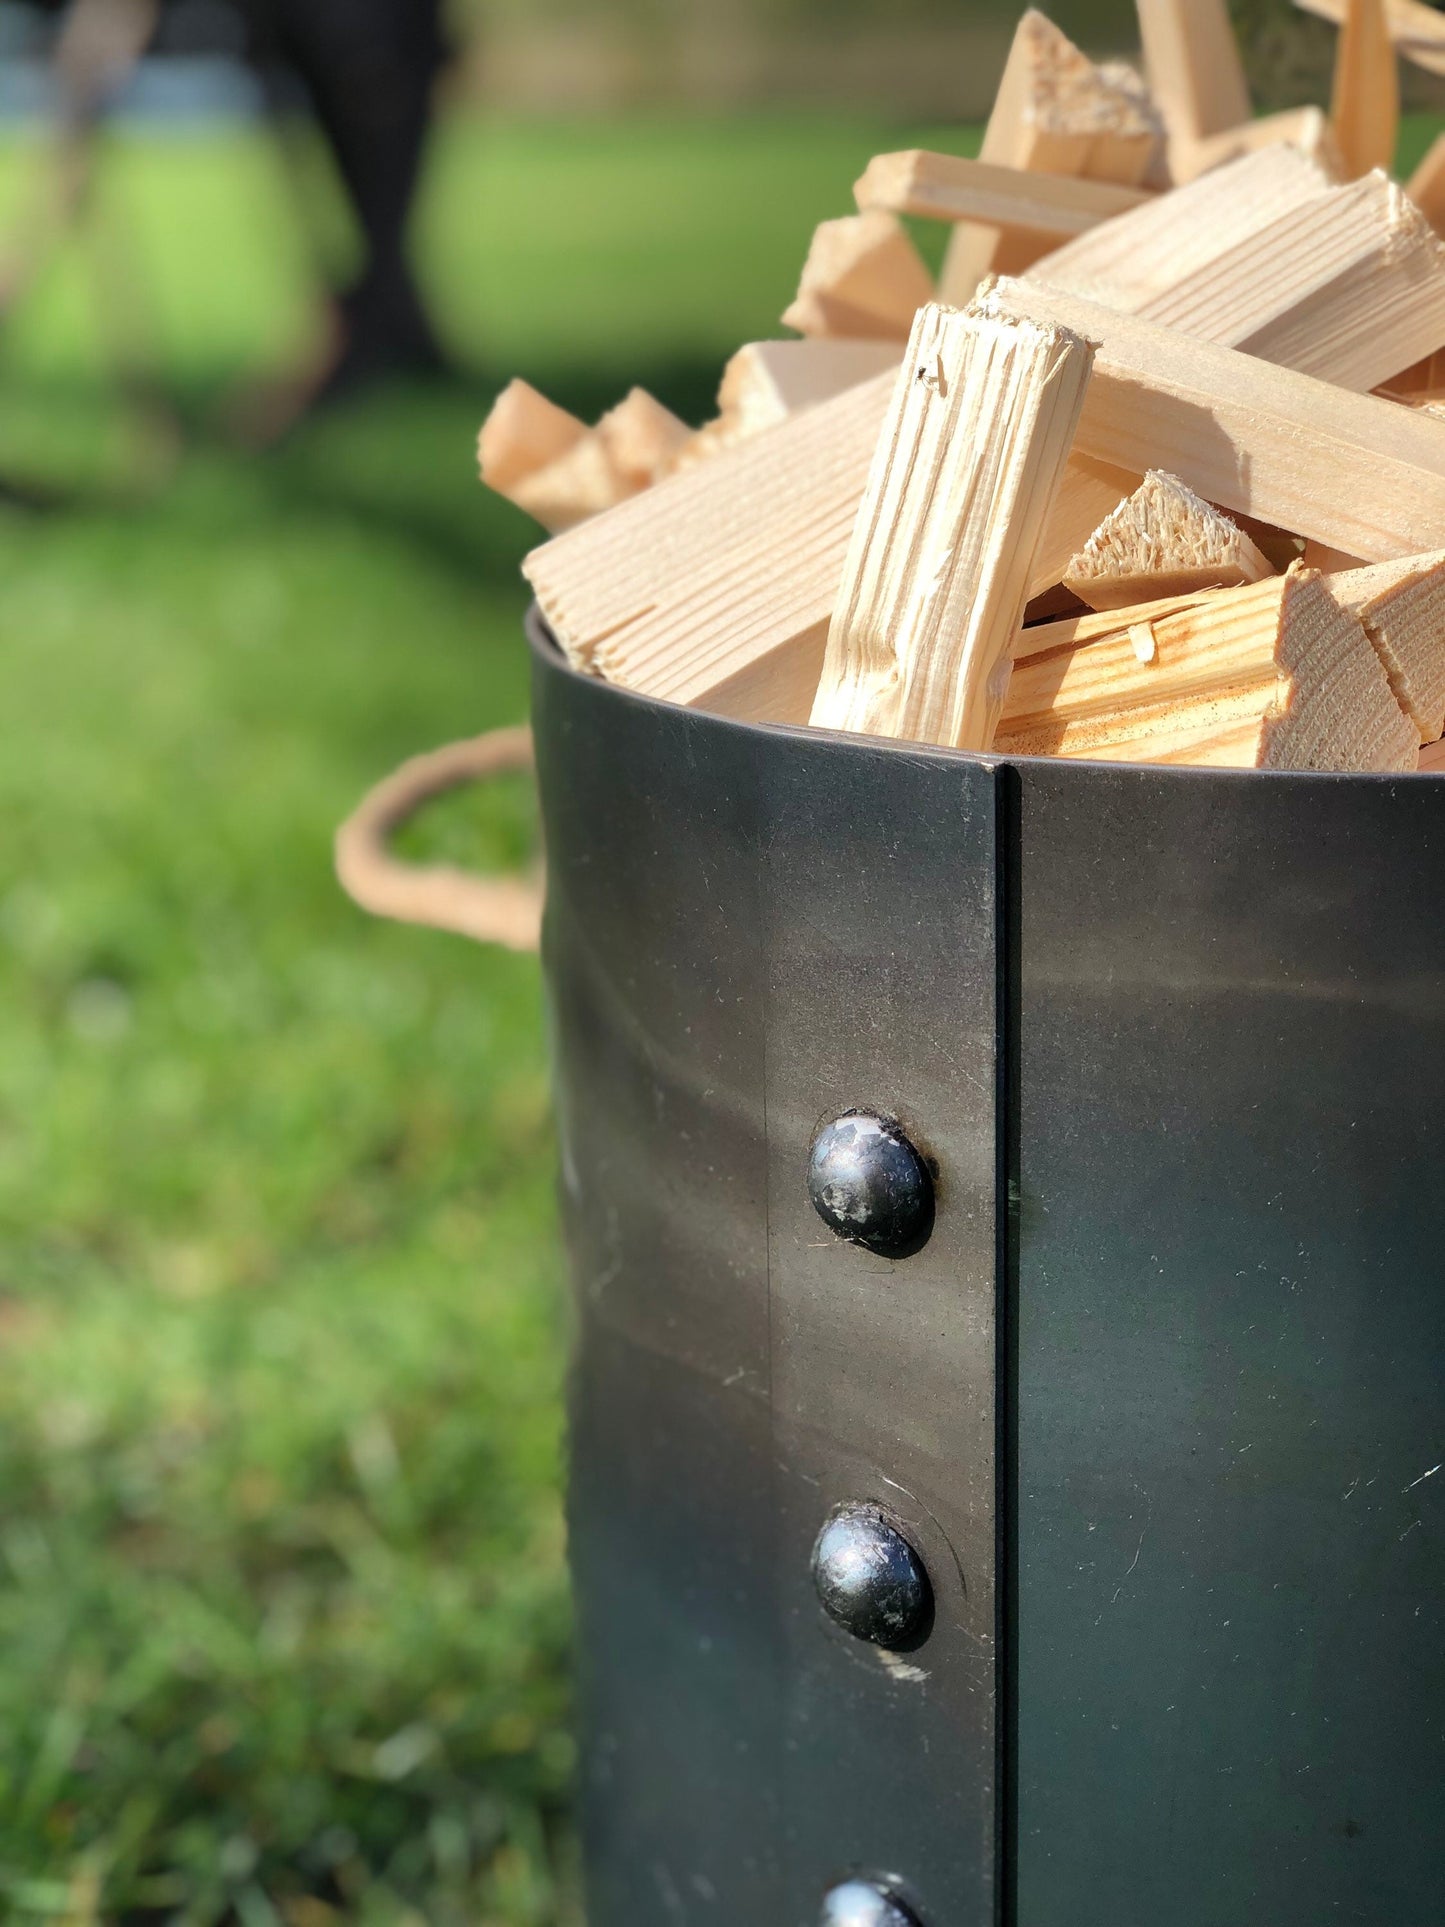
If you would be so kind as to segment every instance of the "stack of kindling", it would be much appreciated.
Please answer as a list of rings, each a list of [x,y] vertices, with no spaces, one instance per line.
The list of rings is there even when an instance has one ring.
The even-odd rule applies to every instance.
[[[1445,69],[1445,18],[1384,0],[1298,0],[1341,23],[1332,106],[1254,121],[1225,0],[1137,0],[1148,84],[1127,65],[1095,65],[1037,10],[1020,22],[978,160],[920,151],[876,156],[855,186],[856,211],[817,230],[785,321],[800,338],[744,345],[724,371],[717,418],[694,432],[638,388],[591,428],[519,382],[504,392],[481,434],[482,477],[555,534],[525,564],[544,616],[573,665],[647,695],[751,721],[804,724],[976,751],[1215,766],[1398,771],[1445,766],[1445,243],[1445,141],[1404,186],[1389,176],[1398,122],[1397,57]],[[904,222],[919,218],[951,227],[938,286]]]

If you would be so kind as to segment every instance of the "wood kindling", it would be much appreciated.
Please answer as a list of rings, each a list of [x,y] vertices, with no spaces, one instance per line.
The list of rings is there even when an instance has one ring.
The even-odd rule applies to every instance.
[[[1192,276],[1206,274],[1216,262],[1263,230],[1271,228],[1328,194],[1333,184],[1317,165],[1291,147],[1277,146],[1244,157],[1195,182],[1114,219],[1051,254],[1030,271],[1027,279],[1042,280],[1118,309],[1137,311]]]
[[[1405,191],[1378,170],[1355,183],[1326,192],[1182,280],[1138,310],[1146,317],[1188,333],[1225,341],[1242,351],[1355,390],[1369,390],[1396,370],[1445,345],[1445,246]]]
[[[1064,586],[1094,610],[1124,609],[1155,599],[1212,588],[1246,585],[1274,574],[1269,561],[1236,525],[1172,476],[1151,470],[1139,488],[1101,524],[1064,574]]]
[[[1421,744],[1433,743],[1445,735],[1445,554],[1434,554],[1328,576],[1327,585],[1339,604],[1360,621],[1377,651],[1397,699],[1416,726]]]
[[[999,714],[1014,637],[1021,626],[1034,549],[1066,462],[1089,377],[1093,351],[1066,329],[930,306],[920,312],[879,441],[844,566],[812,720],[817,726],[986,750]]]
[[[980,303],[983,309],[1068,328],[1099,347],[1077,437],[1078,452],[1140,476],[1154,466],[1176,475],[1204,499],[1230,512],[1241,512],[1373,562],[1445,547],[1445,424],[1371,396],[1351,394],[1335,385],[1027,281],[997,283]],[[1046,535],[1038,566],[1056,563],[1060,577],[1077,544],[1061,555]],[[1067,477],[1059,499],[1066,503],[1071,487]]]
[[[1142,189],[1068,177],[1034,173],[921,149],[875,155],[853,189],[859,209],[881,209],[907,215],[951,222],[982,221],[1004,230],[1057,240],[1079,236],[1122,214],[1155,202],[1159,197]]]
[[[1310,769],[1406,770],[1415,768],[1419,749],[1415,728],[1394,697],[1379,658],[1361,623],[1336,600],[1320,575],[1296,565],[1286,576],[1209,595],[1171,611],[1117,611],[1113,633],[1016,662],[993,748],[1004,754],[1056,754],[1100,760],[1203,763],[1217,766]]]
[[[1424,70],[1445,76],[1445,17],[1420,0],[1386,0],[1386,19],[1393,42],[1399,54]],[[1293,0],[1298,9],[1342,26],[1347,18],[1349,0]]]
[[[1020,19],[980,149],[981,162],[1030,173],[1139,186],[1157,175],[1162,152],[1162,122],[1140,78],[1118,62],[1098,68],[1043,13],[1031,8]],[[1021,272],[1046,250],[1036,230],[974,222],[958,225],[950,242],[939,284],[944,300],[965,303],[987,272]]]
[[[1226,0],[1136,0],[1147,75],[1172,141],[1186,145],[1239,126],[1251,118],[1251,105],[1243,67]]]
[[[1383,0],[1348,0],[1338,40],[1331,112],[1334,135],[1347,172],[1355,177],[1377,167],[1387,169],[1393,166],[1400,116],[1398,65]]]
[[[894,216],[878,208],[821,223],[814,234],[796,297],[781,319],[804,336],[897,340],[900,346],[908,339],[917,309],[935,297],[934,280],[908,234]]]

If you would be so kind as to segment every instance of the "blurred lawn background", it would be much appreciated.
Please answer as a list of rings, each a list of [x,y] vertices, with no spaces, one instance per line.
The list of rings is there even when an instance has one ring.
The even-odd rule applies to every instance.
[[[874,113],[484,120],[462,104],[439,124],[416,233],[419,258],[459,378],[337,408],[264,459],[235,454],[215,428],[234,385],[302,354],[313,326],[311,247],[342,269],[352,242],[321,168],[304,206],[271,138],[254,127],[119,132],[107,142],[98,222],[112,266],[68,243],[0,337],[0,1846],[0,1917],[18,1922],[435,1923],[471,1927],[576,1922],[558,1413],[565,1329],[536,964],[362,919],[331,881],[331,831],[364,788],[409,753],[525,713],[519,560],[535,531],[475,483],[472,437],[496,386],[519,371],[589,418],[638,379],[693,421],[707,415],[722,360],[743,340],[774,334],[815,221],[841,211],[870,152],[920,141],[973,152],[977,131],[899,124]],[[408,839],[411,850],[489,866],[522,860],[532,831],[521,787],[441,805]],[[113,377],[115,289],[125,289],[125,355],[165,383],[184,429],[179,443],[128,407]],[[33,193],[38,148],[19,133],[0,140],[0,234]],[[1407,160],[1434,129],[1411,121]]]

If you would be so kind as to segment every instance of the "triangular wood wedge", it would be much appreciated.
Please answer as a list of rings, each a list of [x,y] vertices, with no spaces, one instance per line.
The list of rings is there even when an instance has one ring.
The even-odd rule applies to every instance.
[[[595,430],[619,475],[634,488],[644,488],[664,473],[694,432],[643,388],[635,386],[621,403],[600,418]]]
[[[1173,476],[1151,470],[1138,490],[1105,520],[1067,569],[1063,585],[1095,611],[1128,608],[1148,601],[1212,588],[1240,586],[1274,574],[1269,561],[1238,527]]]
[[[1043,259],[1025,278],[1045,281],[1123,311],[1135,312],[1183,282],[1204,273],[1235,248],[1328,194],[1332,184],[1324,172],[1296,149],[1279,145],[1245,157],[1195,182],[1098,227]]]
[[[900,345],[907,340],[917,309],[934,298],[934,281],[912,241],[894,215],[875,210],[821,223],[814,234],[797,295],[781,320],[804,336],[897,340]]]
[[[1047,754],[1111,761],[1200,764],[1223,767],[1332,770],[1408,770],[1417,767],[1418,733],[1398,705],[1372,644],[1358,620],[1341,607],[1318,574],[1296,565],[1286,576],[1205,597],[1175,613],[1153,616],[1119,611],[1115,634],[1017,663],[993,748],[1001,754]]]
[[[1093,351],[1065,330],[931,306],[920,311],[877,448],[844,568],[812,720],[817,726],[974,749],[988,748],[999,713],[1015,636],[1021,624],[1035,547],[1066,462],[1089,377]]]
[[[1030,8],[1020,19],[981,146],[981,162],[1036,174],[1139,185],[1156,173],[1163,147],[1163,124],[1139,76],[1118,64],[1098,68],[1040,11]],[[1038,236],[1025,229],[1002,230],[985,224],[960,226],[951,240],[940,282],[942,297],[957,304],[968,300],[985,273],[1022,271],[1044,251]]]
[[[480,430],[478,440],[478,460],[482,483],[499,493],[509,495],[513,486],[567,453],[589,433],[586,424],[577,417],[558,407],[525,380],[514,379],[500,392]]]
[[[1433,743],[1445,735],[1445,554],[1435,554],[1328,576],[1327,585],[1338,602],[1362,623],[1380,657],[1396,697],[1416,725],[1421,744]]]

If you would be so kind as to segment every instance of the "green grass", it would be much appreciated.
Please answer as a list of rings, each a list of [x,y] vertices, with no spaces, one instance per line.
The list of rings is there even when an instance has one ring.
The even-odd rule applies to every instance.
[[[536,965],[361,917],[330,879],[330,832],[364,787],[408,753],[524,714],[519,560],[532,531],[475,484],[471,440],[496,381],[518,370],[590,414],[638,378],[697,419],[733,346],[774,329],[814,221],[843,209],[867,154],[927,130],[762,119],[751,123],[446,127],[419,215],[419,247],[442,326],[465,374],[451,385],[385,394],[325,419],[265,461],[230,454],[207,426],[230,385],[306,348],[309,246],[343,264],[352,245],[333,196],[314,195],[307,236],[276,152],[252,137],[118,144],[98,201],[107,247],[63,249],[0,341],[0,469],[22,504],[0,509],[0,1814],[0,1917],[20,1923],[146,1921],[512,1927],[575,1920],[558,1396],[566,1341]],[[479,864],[517,863],[529,845],[528,800],[516,787],[439,807],[408,845]],[[111,377],[118,344],[126,365],[165,381],[189,427],[180,449],[121,402]],[[34,153],[0,151],[0,228],[25,199]]]
[[[495,381],[518,369],[592,412],[640,378],[699,419],[730,349],[774,327],[814,220],[844,209],[862,161],[901,130],[763,121],[746,125],[445,128],[419,219],[421,259],[462,379],[355,404],[263,461],[230,454],[207,426],[230,386],[304,350],[312,326],[303,231],[276,151],[242,136],[118,144],[99,194],[104,246],[62,249],[0,341],[0,473],[20,494],[0,515],[0,1841],[0,1917],[21,1922],[441,1923],[479,1927],[574,1920],[559,1399],[566,1331],[536,964],[362,918],[332,883],[330,833],[363,788],[408,753],[525,713],[519,562],[532,530],[476,485],[471,442]],[[519,862],[531,840],[528,798],[518,787],[437,808],[409,846],[483,865]],[[117,343],[126,364],[166,383],[189,425],[179,457],[111,382]],[[20,145],[0,153],[0,227],[24,203],[35,155]],[[341,263],[351,243],[333,198],[313,205],[317,245]]]

